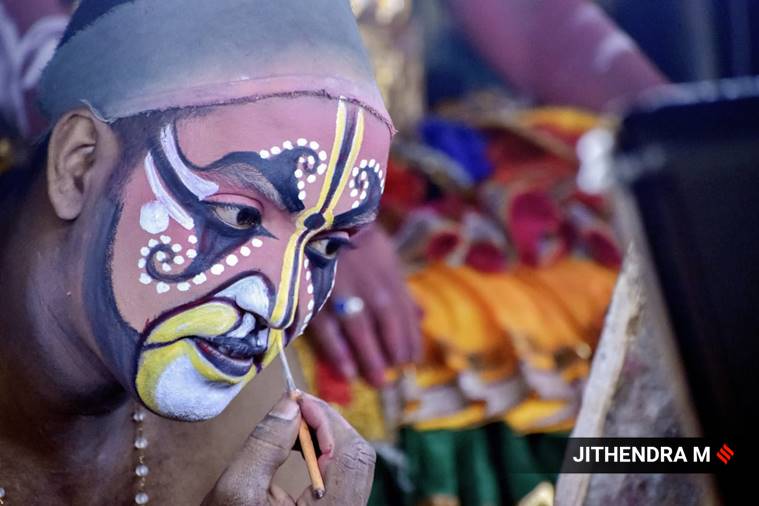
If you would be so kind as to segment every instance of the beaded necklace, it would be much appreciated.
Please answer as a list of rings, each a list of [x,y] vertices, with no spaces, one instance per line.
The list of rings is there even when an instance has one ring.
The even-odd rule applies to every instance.
[[[146,458],[145,451],[148,446],[148,441],[144,432],[145,409],[141,405],[136,405],[132,415],[132,419],[135,425],[134,438],[135,462],[134,473],[135,477],[134,496],[134,503],[140,505],[144,505],[148,503],[150,498],[146,491],[147,476],[149,475],[149,468],[146,463]],[[11,506],[11,500],[6,489],[0,486],[0,506]]]

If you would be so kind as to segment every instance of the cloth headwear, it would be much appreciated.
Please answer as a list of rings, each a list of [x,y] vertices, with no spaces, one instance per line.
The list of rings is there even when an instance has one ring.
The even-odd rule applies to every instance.
[[[106,122],[143,112],[181,107],[211,105],[282,95],[314,94],[337,98],[342,96],[360,103],[377,114],[390,126],[390,121],[375,82],[369,58],[364,48],[348,0],[83,0],[73,17],[54,56],[44,71],[40,85],[40,106],[53,122],[67,111],[85,104]]]

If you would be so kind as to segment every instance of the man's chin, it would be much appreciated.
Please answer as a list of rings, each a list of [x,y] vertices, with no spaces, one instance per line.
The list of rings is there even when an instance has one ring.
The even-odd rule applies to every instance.
[[[141,395],[141,399],[151,410],[164,417],[184,421],[199,421],[211,419],[219,415],[240,392],[249,379],[233,384],[224,382],[210,381],[198,372],[190,357],[181,355],[170,363],[162,372],[157,382],[152,396],[146,398]]]

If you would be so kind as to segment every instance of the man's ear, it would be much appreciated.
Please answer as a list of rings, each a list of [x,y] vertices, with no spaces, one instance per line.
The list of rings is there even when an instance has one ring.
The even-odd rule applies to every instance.
[[[113,139],[104,139],[104,137],[114,137],[110,127],[97,119],[88,108],[80,108],[69,112],[58,121],[53,129],[49,142],[47,164],[47,181],[49,198],[58,217],[65,220],[72,220],[77,218],[81,212],[85,201],[85,197],[92,183],[92,175],[98,154],[103,151],[104,144],[112,144]]]

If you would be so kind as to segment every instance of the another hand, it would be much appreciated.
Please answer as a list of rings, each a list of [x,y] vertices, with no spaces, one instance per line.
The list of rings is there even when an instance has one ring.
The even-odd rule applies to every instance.
[[[383,386],[385,368],[412,363],[420,359],[421,339],[417,309],[408,292],[403,277],[403,272],[391,241],[377,225],[356,236],[357,249],[346,252],[341,256],[332,297],[325,307],[314,320],[310,328],[317,351],[338,371],[346,378],[353,379],[359,372],[371,384],[377,387]],[[333,305],[334,301],[357,298],[363,301],[363,309],[352,314],[338,314]]]
[[[340,415],[324,402],[305,394],[299,404],[286,397],[279,401],[253,431],[235,459],[224,472],[203,502],[203,506],[299,506],[316,505],[321,506],[366,505],[371,491],[375,459],[374,450]],[[325,482],[326,494],[320,499],[314,499],[310,488],[304,491],[297,501],[271,482],[276,471],[286,460],[297,438],[301,416],[315,432],[322,454],[319,458],[319,467]]]

